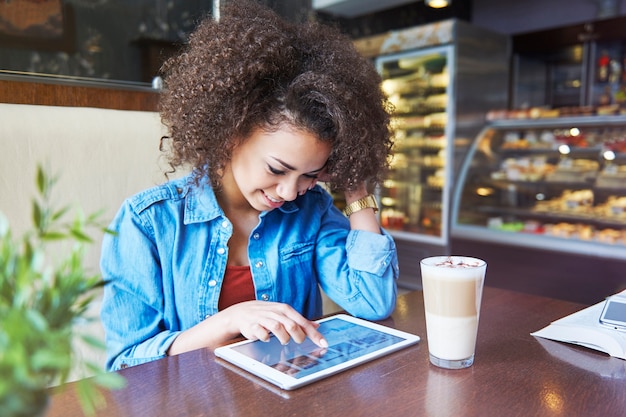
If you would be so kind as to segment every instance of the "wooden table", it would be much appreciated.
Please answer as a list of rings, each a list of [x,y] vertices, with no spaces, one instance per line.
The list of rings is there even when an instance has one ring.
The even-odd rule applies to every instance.
[[[422,293],[417,291],[399,297],[396,310],[383,324],[420,335],[423,339],[419,344],[294,391],[283,391],[219,360],[208,350],[200,350],[130,368],[120,372],[127,378],[127,388],[105,394],[108,406],[97,415],[108,416],[280,416],[310,415],[319,416],[429,416],[435,417],[460,416],[626,416],[626,362],[588,349],[533,337],[530,333],[584,307],[579,304],[492,288],[485,288],[482,304],[475,363],[471,368],[460,370],[443,370],[429,364]],[[73,389],[68,389],[52,397],[48,417],[82,415]]]

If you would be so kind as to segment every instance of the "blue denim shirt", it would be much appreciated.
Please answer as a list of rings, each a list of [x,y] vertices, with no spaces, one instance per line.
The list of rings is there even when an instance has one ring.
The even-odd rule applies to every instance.
[[[100,269],[106,281],[101,316],[105,330],[107,351],[107,369],[116,370],[164,357],[171,344],[178,334],[218,312],[218,301],[228,256],[228,242],[233,230],[232,225],[219,206],[210,186],[196,186],[185,177],[142,192],[125,201],[110,227],[117,234],[104,236]],[[348,220],[333,204],[332,198],[322,187],[318,186],[278,209],[260,213],[259,222],[250,235],[248,253],[257,299],[289,304],[310,320],[322,315],[321,288],[336,303],[350,314],[372,320],[385,318],[394,310],[396,298],[397,256],[394,241],[385,231],[380,235],[364,231],[351,231]]]

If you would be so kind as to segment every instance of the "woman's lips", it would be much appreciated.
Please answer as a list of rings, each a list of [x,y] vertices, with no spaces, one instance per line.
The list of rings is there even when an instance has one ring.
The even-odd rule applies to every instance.
[[[264,192],[263,191],[263,195],[267,205],[274,209],[274,208],[278,208],[282,206],[284,202],[284,200],[280,199],[276,199],[272,197]]]

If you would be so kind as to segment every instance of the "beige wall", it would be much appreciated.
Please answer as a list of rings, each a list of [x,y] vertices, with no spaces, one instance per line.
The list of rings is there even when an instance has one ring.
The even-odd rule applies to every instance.
[[[37,163],[47,167],[50,173],[59,177],[58,183],[53,190],[53,201],[58,205],[78,205],[87,213],[99,210],[105,210],[103,219],[107,223],[114,215],[124,198],[145,188],[164,181],[161,167],[165,165],[158,150],[159,140],[165,132],[157,113],[148,112],[85,108],[7,104],[0,104],[0,210],[8,217],[14,232],[20,232],[30,225],[30,202],[35,192],[35,176]],[[97,267],[97,259],[90,259],[90,264]]]

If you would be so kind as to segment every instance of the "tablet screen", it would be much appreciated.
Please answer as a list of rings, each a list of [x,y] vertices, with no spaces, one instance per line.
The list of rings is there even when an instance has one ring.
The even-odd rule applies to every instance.
[[[269,342],[243,344],[232,348],[233,349],[277,370],[296,378],[300,378],[344,362],[357,358],[403,341],[403,338],[398,337],[336,318],[320,323],[319,331],[324,335],[330,345],[327,349],[319,347],[308,339],[301,344],[291,342],[285,346],[281,345],[277,338],[272,337]]]
[[[215,354],[249,371],[286,389],[290,389],[332,374],[360,363],[383,355],[418,342],[420,337],[342,314],[318,321],[320,322],[319,332],[323,334],[329,344],[329,348],[320,348],[307,338],[301,345],[291,341],[286,345],[282,345],[276,337],[271,337],[268,342],[256,341],[246,341],[216,349]]]

